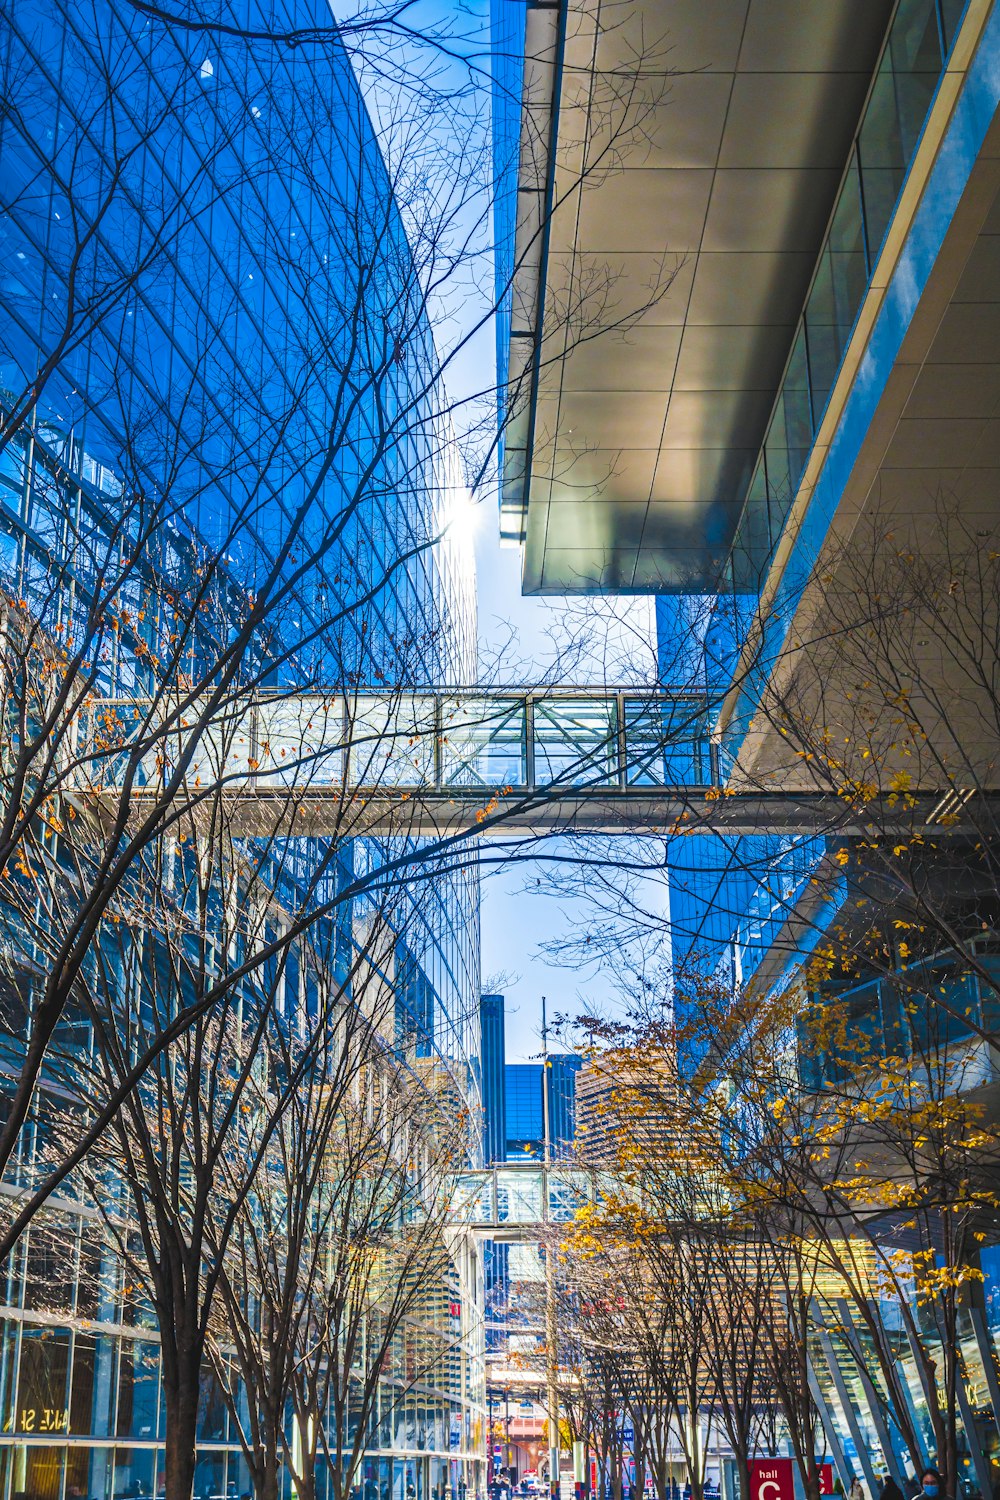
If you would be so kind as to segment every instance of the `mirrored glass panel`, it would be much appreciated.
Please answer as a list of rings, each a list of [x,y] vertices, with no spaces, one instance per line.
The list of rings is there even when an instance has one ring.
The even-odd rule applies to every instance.
[[[348,746],[348,779],[351,786],[385,787],[425,786],[433,784],[435,767],[435,704],[431,696],[403,696],[397,699],[360,698],[349,700],[346,706],[345,740]]]
[[[525,753],[525,704],[523,699],[496,698],[443,698],[441,702],[441,748],[443,785],[491,788],[506,786],[523,786],[526,782]]]
[[[617,777],[617,706],[615,700],[602,698],[554,698],[535,701],[534,708],[535,781],[539,786],[554,783],[577,786],[604,786]]]
[[[626,763],[626,780],[629,785],[677,787],[706,786],[711,782],[710,759],[706,706],[702,700],[658,700],[624,699]]]

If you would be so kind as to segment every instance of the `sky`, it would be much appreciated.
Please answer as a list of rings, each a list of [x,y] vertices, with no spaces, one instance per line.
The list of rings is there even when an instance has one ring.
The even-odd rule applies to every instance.
[[[506,975],[499,988],[505,995],[507,1061],[530,1061],[541,1049],[541,995],[547,997],[549,1014],[578,1015],[588,1006],[603,1009],[610,991],[605,976],[556,965],[539,951],[541,944],[555,937],[584,912],[582,900],[561,900],[529,891],[536,875],[530,864],[519,863],[512,868],[485,875],[482,882],[481,959],[484,988],[494,990],[498,975]],[[587,606],[580,601],[523,597],[520,588],[520,554],[517,549],[499,546],[497,500],[487,494],[476,509],[476,552],[480,641],[484,656],[509,640],[521,661],[543,670],[551,660],[551,640],[558,627],[587,631]],[[634,657],[633,636],[653,642],[653,600],[629,599],[594,607],[592,619],[592,651],[576,664],[575,681],[603,680],[604,652],[627,648]]]
[[[648,681],[656,674],[652,600],[600,601],[591,609],[581,600],[522,598],[519,550],[499,546],[498,496],[495,484],[485,483],[474,509],[473,525],[476,559],[480,656],[490,677],[499,672],[510,682],[529,683],[554,670],[554,641],[562,652],[568,636],[587,646],[551,680],[579,683],[621,680],[620,670],[608,658],[627,658],[636,676]],[[429,148],[460,173],[486,171],[480,188],[469,188],[470,178],[458,190],[459,210],[451,228],[465,243],[459,269],[430,300],[435,340],[445,365],[445,380],[460,433],[485,408],[465,403],[494,387],[494,326],[489,314],[493,299],[491,194],[488,184],[489,103],[487,69],[475,68],[476,85],[455,119],[448,110],[430,127]],[[529,1060],[540,1052],[541,995],[547,996],[550,1013],[577,1014],[588,1004],[600,1006],[609,987],[604,978],[555,965],[538,951],[584,911],[580,900],[525,893],[536,877],[530,865],[523,864],[484,876],[482,888],[481,943],[483,981],[491,989],[501,973],[507,1001],[507,1054],[510,1061]],[[457,34],[473,39],[462,54],[482,59],[489,46],[487,0],[420,0],[419,12],[408,17],[412,25],[457,27]],[[360,80],[374,114],[395,116],[391,90],[382,92],[377,72]],[[358,0],[334,0],[334,14],[355,14]],[[458,64],[451,81],[455,86],[466,76]],[[456,128],[468,137],[459,145]]]

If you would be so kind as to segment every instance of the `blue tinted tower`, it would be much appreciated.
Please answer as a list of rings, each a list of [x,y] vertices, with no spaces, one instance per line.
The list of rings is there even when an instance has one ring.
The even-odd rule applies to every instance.
[[[543,1084],[546,1074],[543,1063],[507,1064],[506,1075],[506,1157],[507,1161],[540,1160],[543,1154],[544,1132]],[[551,1151],[554,1158],[566,1157],[575,1139],[576,1106],[576,1078],[583,1061],[573,1054],[553,1054],[549,1056],[547,1077]]]
[[[237,590],[252,591],[278,566],[294,515],[312,565],[297,577],[295,556],[282,565],[289,598],[261,650],[275,665],[272,682],[333,685],[353,666],[407,686],[470,680],[474,670],[474,580],[471,558],[455,537],[435,546],[459,482],[420,279],[379,144],[348,57],[321,2],[288,0],[280,27],[325,34],[315,46],[256,49],[233,33],[275,26],[268,6],[221,4],[204,34],[143,15],[124,0],[12,0],[4,8],[3,73],[11,104],[0,120],[0,178],[4,185],[0,414],[15,430],[0,450],[0,586],[39,609],[53,597],[53,578],[75,599],[92,587],[88,549],[75,546],[69,518],[91,539],[111,530],[130,492],[171,499],[156,539],[158,570],[179,575],[199,555],[212,555]],[[164,1462],[158,1331],[145,1323],[140,1344],[121,1275],[94,1275],[93,1220],[66,1214],[58,1289],[37,1254],[11,1263],[6,1300],[20,1311],[0,1320],[5,1387],[23,1410],[61,1413],[49,1446],[25,1447],[25,1423],[13,1415],[0,1435],[0,1494],[157,1494]],[[445,1068],[472,1109],[478,1107],[478,872],[443,874],[422,886],[395,956],[396,1024],[423,1069]],[[422,1453],[373,1460],[391,1493],[429,1492],[430,1463],[458,1463],[448,1432],[457,1417],[470,1491],[475,1491],[471,1401],[428,1390]],[[246,1493],[248,1478],[226,1416],[213,1407],[204,1420],[196,1493]],[[102,690],[120,697],[144,691],[141,663],[122,648],[107,663]],[[380,852],[358,842],[342,851],[345,882]],[[303,840],[294,856],[305,873],[320,850]],[[356,935],[351,911],[344,918],[345,964]],[[99,1335],[73,1325],[75,1317],[97,1320]]]
[[[487,1164],[504,1161],[506,1151],[506,1076],[504,996],[499,994],[484,994],[480,1001],[481,1047],[480,1057],[483,1107],[483,1147],[484,1159]]]

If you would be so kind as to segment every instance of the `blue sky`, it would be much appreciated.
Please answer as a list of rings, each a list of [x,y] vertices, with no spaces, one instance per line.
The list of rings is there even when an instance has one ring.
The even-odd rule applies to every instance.
[[[478,84],[456,115],[446,108],[439,120],[425,122],[432,155],[435,139],[441,139],[442,157],[460,172],[457,214],[450,226],[459,238],[469,235],[463,258],[432,303],[437,349],[446,362],[445,377],[459,431],[485,414],[482,405],[464,405],[492,389],[495,381],[494,329],[489,314],[492,298],[490,191],[486,181],[490,165],[483,153],[488,141],[489,101],[484,66],[488,58],[487,1],[421,0],[419,11],[407,15],[410,25],[454,26],[467,42],[456,50],[477,61],[472,73]],[[497,492],[495,484],[485,485],[474,515],[480,648],[490,676],[498,669],[509,681],[534,682],[553,663],[553,642],[571,639],[586,646],[555,680],[597,683],[620,678],[618,667],[608,664],[608,656],[627,658],[636,677],[647,680],[655,674],[652,601],[598,602],[590,609],[582,600],[526,599],[520,595],[520,552],[499,547]],[[547,995],[551,1013],[577,1014],[586,1002],[600,1005],[610,987],[604,978],[553,965],[538,949],[585,913],[580,899],[524,893],[535,879],[530,866],[521,865],[484,877],[481,919],[483,980],[506,971],[508,1058],[529,1060],[540,1048],[540,996]],[[399,101],[370,77],[361,77],[371,110],[384,121],[388,140],[414,139],[394,126]],[[446,88],[468,78],[458,63],[438,78]],[[337,16],[356,14],[356,0],[337,0],[333,8]],[[409,112],[404,106],[398,118],[406,120]],[[459,145],[455,129],[465,134]]]
[[[606,976],[553,965],[538,949],[585,914],[582,900],[527,893],[535,877],[532,867],[523,863],[483,878],[481,918],[483,980],[489,983],[502,970],[513,977],[502,986],[507,997],[507,1060],[528,1061],[540,1051],[540,996],[546,995],[550,1013],[577,1014],[588,1004],[603,1009],[612,997]],[[480,637],[485,654],[510,639],[520,661],[543,671],[551,662],[551,641],[561,626],[568,635],[588,635],[591,648],[575,666],[574,681],[602,680],[605,655],[627,654],[641,673],[654,668],[652,653],[646,662],[636,647],[653,640],[653,604],[649,598],[588,605],[584,601],[526,598],[520,592],[520,553],[515,549],[499,547],[496,498],[487,497],[481,504],[476,537]]]

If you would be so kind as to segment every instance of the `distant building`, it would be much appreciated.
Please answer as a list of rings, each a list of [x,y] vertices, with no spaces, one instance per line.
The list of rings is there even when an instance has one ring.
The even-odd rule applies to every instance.
[[[506,1077],[504,996],[500,994],[483,994],[480,1001],[482,1094],[483,1106],[483,1153],[486,1164],[504,1161],[506,1151]]]
[[[540,1159],[543,1153],[544,1133],[543,1083],[544,1067],[542,1063],[507,1064],[506,1072],[506,1160]],[[565,1157],[572,1147],[576,1133],[576,1078],[582,1059],[571,1054],[555,1054],[548,1059],[548,1102],[551,1151],[554,1157]]]
[[[587,1164],[613,1167],[621,1163],[623,1151],[638,1145],[648,1152],[667,1145],[673,1137],[670,1098],[677,1062],[662,1065],[659,1083],[651,1085],[648,1062],[632,1074],[623,1066],[612,1072],[606,1064],[588,1062],[581,1068],[576,1084],[576,1141],[578,1153]]]

